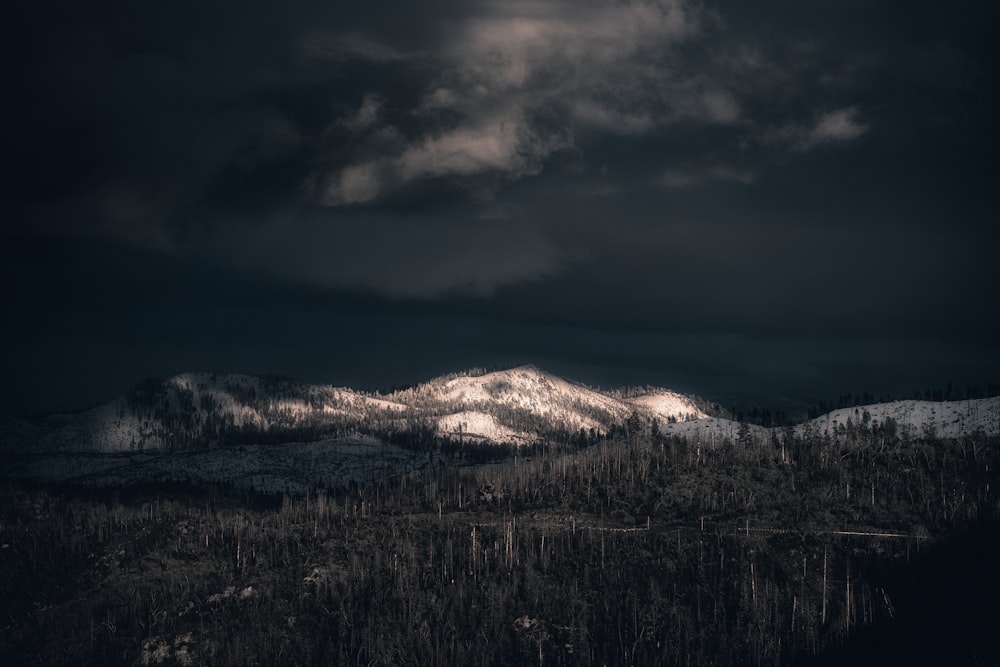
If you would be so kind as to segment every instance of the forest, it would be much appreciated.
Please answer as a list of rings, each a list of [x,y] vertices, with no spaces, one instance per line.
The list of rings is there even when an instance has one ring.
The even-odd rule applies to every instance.
[[[4,482],[0,490],[0,651],[10,665],[315,665],[338,664],[480,665],[755,665],[864,663],[997,664],[1000,654],[991,634],[998,622],[993,540],[1000,517],[997,489],[998,439],[978,433],[958,439],[906,436],[888,422],[859,424],[841,438],[785,429],[768,438],[707,441],[662,436],[654,429],[624,427],[607,438],[583,438],[502,452],[438,441],[412,443],[428,451],[428,465],[416,473],[293,497],[258,496],[232,489],[187,487],[175,484],[98,490]]]

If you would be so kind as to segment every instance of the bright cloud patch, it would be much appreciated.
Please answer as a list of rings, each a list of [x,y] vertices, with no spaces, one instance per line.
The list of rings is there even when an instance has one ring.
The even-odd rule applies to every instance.
[[[857,110],[854,106],[824,113],[818,116],[812,125],[789,125],[779,128],[771,133],[770,140],[790,144],[793,149],[800,151],[807,151],[824,144],[850,141],[859,137],[867,131],[868,126],[857,121]]]
[[[470,17],[455,20],[434,52],[417,55],[413,60],[430,64],[437,72],[411,115],[422,120],[424,128],[397,145],[372,147],[365,159],[335,169],[319,177],[321,203],[337,206],[372,202],[415,180],[439,177],[465,177],[486,174],[512,179],[538,173],[544,160],[556,151],[574,146],[580,133],[640,134],[680,119],[729,124],[739,121],[741,107],[733,94],[701,74],[682,76],[670,68],[670,49],[699,32],[698,16],[680,0],[645,0],[627,3],[593,2],[507,2],[485,3]],[[351,36],[343,41],[343,54],[328,53],[333,46],[323,43],[328,57],[354,57],[379,62],[387,60],[373,42]],[[360,128],[363,120],[375,117],[368,97],[356,114],[345,121]]]
[[[856,109],[852,107],[827,113],[820,116],[808,139],[813,145],[831,141],[843,141],[855,139],[863,134],[868,127],[855,121]]]

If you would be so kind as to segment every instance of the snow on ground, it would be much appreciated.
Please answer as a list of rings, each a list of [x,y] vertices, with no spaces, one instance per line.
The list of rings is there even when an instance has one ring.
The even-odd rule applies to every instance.
[[[164,446],[158,435],[154,433],[150,422],[134,415],[127,408],[125,398],[119,398],[107,404],[99,406],[77,416],[54,416],[46,420],[45,429],[35,441],[28,443],[27,449],[34,451],[87,450],[117,452],[129,451],[146,448],[156,448]]]
[[[246,445],[182,451],[155,451],[161,445],[153,421],[132,416],[123,398],[78,416],[49,417],[44,432],[7,420],[30,438],[31,444],[0,460],[0,477],[104,486],[167,481],[222,484],[269,493],[301,493],[313,489],[341,487],[351,482],[408,473],[428,463],[428,456],[386,444],[374,438],[360,436],[276,445]],[[439,433],[476,442],[518,443],[533,442],[536,435],[517,431],[498,422],[496,416],[483,410],[497,404],[524,406],[557,422],[600,425],[584,410],[617,405],[612,415],[623,419],[637,406],[666,418],[693,406],[672,392],[659,392],[639,398],[631,405],[530,369],[520,369],[439,383],[440,390],[453,398],[489,396],[488,401],[436,417]],[[793,428],[797,434],[811,433],[836,439],[845,436],[847,425],[872,426],[894,419],[902,436],[958,437],[979,431],[992,436],[1000,435],[1000,396],[988,399],[948,402],[902,401],[837,410]],[[699,418],[660,425],[662,434],[682,436],[702,445],[740,440],[741,423],[706,416],[698,411]],[[368,406],[381,412],[411,412],[419,417],[422,411],[439,409],[423,392],[439,389],[400,392],[383,400],[349,392],[335,396],[333,389],[319,388],[333,403]],[[276,403],[278,410],[327,410],[330,404],[289,398]],[[759,443],[783,435],[782,430],[748,425],[743,433]]]
[[[185,435],[197,441],[210,417],[236,428],[249,427],[266,431],[276,424],[284,426],[323,423],[323,419],[335,415],[362,422],[379,413],[401,415],[410,410],[408,406],[344,388],[291,382],[275,391],[264,379],[247,375],[226,375],[206,373],[181,373],[165,380],[162,393],[155,395],[156,409],[134,409],[125,396],[77,415],[63,415],[49,418],[38,436],[21,440],[20,449],[41,452],[64,451],[125,452],[162,449],[168,445],[165,437],[182,422]],[[171,426],[165,424],[161,415],[179,419]]]
[[[350,389],[241,375],[182,373],[152,386],[140,384],[137,407],[124,397],[81,414],[51,417],[29,429],[15,426],[3,434],[8,450],[48,452],[70,451],[119,453],[165,449],[171,442],[204,445],[222,429],[240,429],[265,435],[275,427],[315,427],[314,434],[335,423],[341,433],[352,424],[392,424],[394,428],[433,420],[441,434],[487,443],[532,442],[540,431],[593,431],[605,434],[613,424],[622,425],[633,412],[660,419],[664,434],[735,439],[739,423],[708,417],[692,400],[674,392],[659,389],[630,400],[607,394],[562,379],[529,365],[480,375],[449,375],[389,395],[372,395]],[[836,434],[848,424],[881,423],[892,417],[904,434],[914,437],[932,433],[943,438],[981,430],[988,434],[1000,434],[1000,402],[1000,398],[950,402],[902,401],[838,410],[796,428],[798,433]],[[769,430],[753,428],[754,437],[769,437]]]
[[[437,425],[439,434],[454,437],[472,440],[499,443],[524,444],[534,441],[536,437],[530,434],[516,431],[498,423],[494,417],[488,414],[476,411],[464,411],[439,418]]]
[[[678,421],[699,420],[709,418],[706,414],[699,409],[686,397],[671,391],[662,391],[638,397],[630,400],[633,405],[647,410],[664,421],[672,418]]]
[[[895,420],[900,434],[910,437],[921,437],[929,435],[946,438],[954,438],[975,433],[979,429],[986,435],[1000,435],[1000,397],[948,402],[938,402],[907,400],[849,408],[839,409],[794,427],[795,433],[800,436],[809,431],[820,436],[840,437],[850,418],[853,425],[864,426],[866,417],[869,424],[884,424],[887,418]],[[718,418],[708,418],[694,421],[663,424],[660,429],[662,434],[711,439],[727,438],[734,441],[738,438],[739,422]],[[750,425],[751,433],[756,440],[769,439],[773,434],[780,435],[781,428],[771,429]]]
[[[661,433],[668,436],[672,435],[702,442],[720,441],[727,439],[734,442],[738,439],[741,423],[723,418],[707,417],[706,418],[673,423],[662,424],[660,428]],[[748,425],[750,435],[757,441],[770,437],[770,429],[754,425]]]
[[[414,405],[438,404],[442,405],[457,404],[469,408],[495,406],[503,406],[522,409],[563,425],[572,430],[598,428],[602,426],[593,415],[605,415],[616,421],[623,422],[633,409],[623,402],[583,386],[574,384],[531,366],[522,366],[512,369],[493,372],[477,376],[464,376],[440,378],[392,395],[393,400]]]
[[[800,432],[810,427],[820,434],[834,434],[840,426],[846,427],[849,419],[853,425],[863,425],[868,414],[867,421],[883,423],[889,418],[895,420],[900,431],[911,437],[933,434],[939,437],[952,438],[970,434],[980,429],[987,435],[1000,435],[1000,397],[944,402],[906,400],[849,408],[839,409],[821,416],[797,427]]]
[[[129,451],[146,447],[163,445],[157,436],[150,432],[149,424],[129,412],[126,408],[125,399],[118,399],[108,404],[95,408],[88,413],[90,425],[90,436],[94,445],[103,451]]]
[[[322,426],[333,421],[361,424],[411,418],[436,420],[442,434],[468,436],[483,442],[531,442],[538,436],[534,430],[592,431],[605,434],[613,424],[622,424],[634,410],[662,420],[700,418],[705,416],[691,401],[670,391],[659,391],[630,401],[596,391],[528,366],[478,375],[448,375],[413,388],[386,395],[373,395],[344,388],[236,374],[180,373],[159,383],[138,385],[137,396],[121,398],[82,414],[50,420],[39,437],[29,439],[21,450],[41,451],[128,452],[164,449],[172,442],[206,443],[205,433],[217,433],[219,428],[269,430],[275,427]],[[525,421],[524,412],[535,417]],[[532,424],[511,428],[526,421]]]
[[[362,396],[365,405],[383,410],[394,412],[404,412],[410,410],[409,406],[396,402],[383,399],[370,397],[366,396]]]
[[[267,422],[257,410],[240,402],[233,396],[238,390],[244,394],[261,391],[261,379],[253,376],[240,374],[217,375],[208,373],[181,373],[169,379],[166,383],[182,390],[191,392],[194,406],[201,406],[204,396],[210,397],[216,405],[216,410],[222,414],[231,415],[235,425],[258,425]]]

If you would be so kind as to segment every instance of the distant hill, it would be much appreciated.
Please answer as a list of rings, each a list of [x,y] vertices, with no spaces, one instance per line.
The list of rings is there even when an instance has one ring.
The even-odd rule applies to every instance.
[[[664,424],[661,428],[662,434],[692,437],[738,439],[742,427],[745,436],[757,439],[779,437],[789,428],[798,437],[809,435],[838,441],[860,437],[862,433],[888,429],[908,438],[926,437],[954,438],[979,433],[985,436],[1000,435],[1000,397],[939,402],[916,400],[902,400],[835,410],[795,426],[767,428],[738,422],[723,418],[709,418],[679,423]]]
[[[36,421],[6,418],[0,424],[5,451],[42,453],[73,452],[114,453],[197,450],[230,445],[259,445],[362,437],[409,446],[437,440],[480,445],[528,445],[540,442],[589,442],[613,432],[637,427],[647,433],[655,425],[661,434],[700,438],[757,439],[776,437],[793,428],[796,434],[841,439],[887,427],[909,437],[953,437],[979,432],[985,435],[1000,435],[1000,397],[944,402],[907,400],[838,409],[795,427],[769,428],[735,422],[718,404],[661,388],[600,391],[527,365],[501,371],[468,371],[441,376],[409,388],[382,394],[308,383],[286,378],[235,374],[187,373],[144,381],[116,400],[79,414],[55,415]]]
[[[8,449],[41,452],[122,452],[199,449],[223,445],[310,441],[365,433],[389,441],[433,437],[474,443],[523,445],[554,438],[574,439],[599,437],[624,425],[634,412],[643,424],[706,419],[713,408],[707,401],[663,389],[649,388],[628,399],[562,379],[530,365],[494,372],[465,372],[443,376],[407,389],[384,394],[361,392],[347,388],[310,384],[291,379],[234,374],[186,373],[139,383],[124,396],[81,414],[52,416],[37,422],[9,419],[3,426]]]

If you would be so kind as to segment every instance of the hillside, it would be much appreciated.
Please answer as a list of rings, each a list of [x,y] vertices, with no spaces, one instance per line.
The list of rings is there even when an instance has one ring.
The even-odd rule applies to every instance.
[[[910,439],[922,437],[956,438],[977,433],[986,436],[1000,435],[1000,397],[946,402],[905,400],[839,409],[790,428],[796,437],[814,436],[839,441],[859,436],[860,432],[869,432],[889,428],[900,435]],[[722,418],[713,417],[692,421],[662,424],[661,434],[703,439],[739,439],[741,426],[745,435],[759,441],[775,437],[784,438],[789,427],[766,428]]]
[[[981,431],[988,435],[1000,435],[1000,396],[991,398],[941,402],[912,400],[902,400],[850,408],[838,409],[809,421],[799,427],[800,432],[810,428],[819,434],[844,435],[853,427],[866,426],[876,423],[885,424],[890,418],[907,437],[930,436],[953,438]]]
[[[490,373],[471,372],[441,376],[413,388],[385,394],[360,392],[347,388],[310,384],[290,379],[204,373],[186,373],[140,383],[121,398],[78,415],[57,415],[36,424],[10,422],[5,430],[8,448],[39,452],[126,452],[197,449],[225,445],[312,441],[366,434],[391,442],[428,436],[480,443],[524,445],[542,440],[596,438],[621,425],[635,412],[645,421],[677,421],[706,418],[696,399],[658,388],[634,399],[621,398],[568,381],[528,365]]]
[[[928,437],[955,438],[970,434],[1000,435],[1000,397],[946,402],[906,400],[840,409],[793,427],[767,428],[733,421],[708,401],[659,388],[601,391],[558,377],[530,365],[490,372],[475,370],[441,376],[407,389],[381,394],[288,379],[235,374],[183,373],[138,384],[120,398],[77,415],[55,415],[35,422],[6,418],[0,424],[4,447],[7,452],[64,453],[95,453],[188,452],[220,447],[325,442],[354,442],[360,439],[418,449],[432,442],[483,446],[504,445],[523,446],[538,443],[588,443],[627,429],[659,427],[661,435],[691,438],[705,442],[787,439],[791,428],[796,437],[814,437],[841,441],[889,429],[905,438]]]

